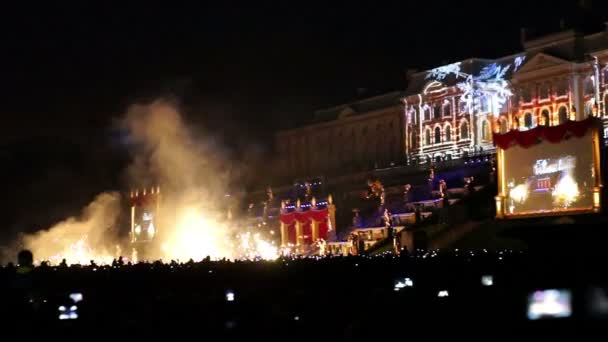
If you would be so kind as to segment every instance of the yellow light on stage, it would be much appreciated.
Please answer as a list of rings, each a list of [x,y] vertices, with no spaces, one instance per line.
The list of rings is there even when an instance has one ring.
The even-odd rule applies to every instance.
[[[594,104],[592,108],[592,112],[594,117],[597,117],[598,111],[598,107],[597,103],[594,103]]]
[[[593,192],[593,206],[595,211],[599,211],[600,205],[601,205],[600,200],[600,188],[598,187],[594,187]]]
[[[502,196],[495,196],[496,210],[496,214],[497,218],[501,218],[503,217],[502,202]]]
[[[575,121],[576,119],[576,109],[574,105],[571,108],[570,115],[570,119],[571,121]]]

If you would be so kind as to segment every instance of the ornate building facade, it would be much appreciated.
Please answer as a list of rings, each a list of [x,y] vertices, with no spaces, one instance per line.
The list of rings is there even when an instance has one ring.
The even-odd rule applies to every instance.
[[[608,89],[608,31],[585,36],[580,35],[573,31],[567,31],[533,40],[523,42],[524,52],[494,60],[471,59],[442,66],[412,75],[403,101],[406,138],[404,142],[406,154],[410,159],[422,163],[433,160],[456,158],[476,152],[493,150],[492,137],[493,132],[505,132],[510,129],[528,130],[538,125],[557,125],[568,120],[581,120],[592,115],[607,119]]]
[[[302,177],[369,170],[373,167],[383,167],[399,162],[403,157],[402,143],[404,135],[404,126],[401,101],[403,92],[394,92],[314,112],[312,124],[293,129],[281,131],[276,135],[276,144],[278,152],[279,167],[284,173],[293,177]]]
[[[522,42],[523,52],[495,59],[473,58],[412,74],[408,78],[408,85],[404,92],[399,91],[315,112],[309,125],[277,132],[276,139],[278,156],[276,168],[291,178],[346,174],[408,163],[427,163],[433,161],[458,158],[480,152],[492,152],[494,148],[492,137],[494,132],[505,132],[511,129],[527,130],[539,125],[557,125],[568,120],[581,120],[592,115],[602,117],[608,127],[608,30],[585,36],[573,31],[567,31]],[[608,130],[604,128],[604,136],[608,136]]]

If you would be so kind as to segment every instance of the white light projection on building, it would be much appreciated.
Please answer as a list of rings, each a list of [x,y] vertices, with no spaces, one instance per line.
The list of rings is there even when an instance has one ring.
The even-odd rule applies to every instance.
[[[468,74],[462,71],[460,62],[447,65],[436,68],[429,71],[426,78],[440,81],[452,74],[457,78],[462,80],[455,85],[462,91],[460,100],[466,103],[466,105],[470,112],[482,112],[489,111],[495,116],[499,115],[508,99],[512,94],[506,79],[507,73],[512,67],[514,71],[518,70],[525,60],[525,55],[521,55],[514,58],[513,62],[505,64],[492,63],[483,67],[477,75],[472,74]]]
[[[461,62],[456,62],[458,63],[454,63],[438,67],[430,70],[425,78],[429,79],[442,80],[446,78],[449,74],[454,74],[457,78],[461,76],[466,76],[466,74],[462,73],[460,66]]]

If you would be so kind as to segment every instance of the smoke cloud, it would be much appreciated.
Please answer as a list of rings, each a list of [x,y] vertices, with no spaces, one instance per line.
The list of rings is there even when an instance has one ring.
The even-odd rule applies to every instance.
[[[132,160],[125,173],[132,189],[160,186],[162,195],[161,209],[154,219],[157,229],[156,242],[147,247],[146,255],[150,258],[199,260],[207,256],[214,258],[236,258],[243,252],[249,255],[260,253],[266,257],[274,255],[276,248],[255,235],[236,236],[237,232],[227,221],[227,207],[225,197],[230,179],[229,162],[221,148],[201,132],[195,137],[194,133],[184,121],[176,105],[168,101],[160,100],[147,104],[132,105],[120,123],[121,127],[129,132],[129,140],[133,143]],[[67,262],[88,262],[87,258],[104,259],[117,253],[111,248],[131,250],[127,241],[120,241],[118,231],[128,231],[130,226],[124,227],[120,226],[121,203],[119,193],[102,193],[84,210],[80,218],[69,218],[47,230],[25,238],[25,246],[32,250],[36,259],[55,259],[59,256],[75,259]]]
[[[93,202],[87,206],[79,217],[71,217],[55,225],[48,230],[24,237],[24,245],[32,251],[36,260],[48,260],[54,263],[59,263],[64,258],[70,259],[69,263],[89,263],[92,258],[99,262],[108,262],[116,252],[115,247],[118,237],[115,227],[118,221],[121,205],[120,195],[114,192],[99,194]]]

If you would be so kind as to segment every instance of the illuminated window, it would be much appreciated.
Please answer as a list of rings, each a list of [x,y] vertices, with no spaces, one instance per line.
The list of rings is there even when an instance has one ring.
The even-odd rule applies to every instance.
[[[434,140],[435,144],[437,144],[441,143],[441,131],[440,127],[436,127],[434,131]]]
[[[423,108],[424,120],[430,120],[431,118],[431,110],[429,106],[427,105],[426,104]]]
[[[467,102],[465,101],[460,100],[458,103],[459,111],[461,113],[465,113],[467,110]]]
[[[451,126],[447,125],[445,129],[445,140],[446,142],[450,142],[451,140]]]
[[[587,95],[592,95],[596,92],[595,91],[594,83],[591,77],[587,77],[585,80],[584,85],[584,94]]]
[[[437,104],[434,108],[434,119],[436,120],[441,119],[441,106]]]
[[[533,126],[533,117],[532,113],[529,112],[524,115],[524,127],[527,129],[531,129]]]
[[[465,121],[463,121],[460,126],[460,139],[468,139],[469,137],[469,127],[467,122]]]
[[[483,141],[487,141],[491,140],[491,128],[489,122],[486,120],[485,119],[482,123],[482,139]]]
[[[445,102],[443,108],[443,112],[444,116],[450,116],[451,114],[451,104],[449,102]]]
[[[591,100],[586,102],[585,106],[584,110],[585,108],[584,114],[585,112],[585,117],[589,117],[593,115],[593,100]]]
[[[481,96],[480,99],[480,110],[482,113],[487,112],[489,112],[490,108],[489,109],[490,102],[487,96]]]
[[[425,145],[431,145],[431,133],[430,129],[427,129],[425,132]]]
[[[505,118],[501,118],[499,121],[500,127],[500,133],[503,134],[507,132],[508,130],[508,124],[506,119]]]
[[[558,124],[562,124],[565,123],[568,119],[568,111],[566,107],[565,106],[561,106],[558,111]]]
[[[548,126],[550,125],[550,115],[549,110],[545,109],[544,109],[541,114],[541,125]]]

